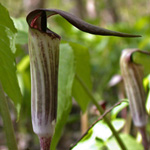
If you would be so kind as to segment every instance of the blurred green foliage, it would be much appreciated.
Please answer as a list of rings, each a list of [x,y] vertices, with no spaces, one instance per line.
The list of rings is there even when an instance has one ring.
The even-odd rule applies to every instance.
[[[149,51],[150,47],[150,45],[148,42],[150,37],[149,36],[148,28],[149,22],[150,17],[147,16],[140,19],[135,22],[135,24],[125,23],[118,23],[113,25],[109,25],[108,28],[109,29],[117,31],[135,34],[139,34],[143,36],[140,38],[127,38],[109,37],[97,36],[84,33],[78,30],[74,27],[73,27],[62,18],[58,16],[54,18],[55,23],[57,26],[54,31],[62,36],[62,42],[70,42],[70,41],[78,43],[87,47],[90,53],[91,70],[93,83],[93,90],[95,94],[99,100],[103,99],[110,102],[114,103],[113,99],[118,98],[111,94],[109,95],[106,93],[110,92],[110,88],[108,87],[108,83],[112,76],[116,74],[120,74],[119,64],[119,60],[121,53],[122,50],[128,48],[138,48],[140,49]],[[53,24],[49,26],[53,29]],[[92,21],[93,24],[96,24],[97,20],[96,22]]]

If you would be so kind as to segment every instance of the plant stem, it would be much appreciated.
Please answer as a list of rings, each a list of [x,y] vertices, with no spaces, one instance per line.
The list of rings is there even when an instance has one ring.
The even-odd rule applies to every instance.
[[[101,106],[100,106],[95,98],[91,92],[86,85],[78,75],[77,73],[75,76],[76,78],[79,82],[87,94],[91,99],[91,100],[97,108],[99,110],[100,114],[103,114],[104,112]],[[117,132],[109,120],[106,116],[104,116],[104,120],[109,127],[116,139],[122,150],[127,150],[124,144],[119,136]]]
[[[150,149],[150,145],[147,137],[146,131],[146,127],[144,126],[142,127],[138,127],[139,132],[141,133],[142,139],[142,143],[144,147],[144,150],[149,150]]]
[[[18,150],[16,140],[14,133],[14,131],[10,115],[8,107],[7,100],[5,96],[4,91],[2,87],[1,82],[0,83],[0,111],[2,118],[5,132],[7,141],[8,148],[11,150]]]

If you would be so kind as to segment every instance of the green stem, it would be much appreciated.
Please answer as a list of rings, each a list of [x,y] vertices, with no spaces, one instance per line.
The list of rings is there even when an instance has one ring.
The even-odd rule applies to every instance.
[[[4,91],[0,82],[0,111],[2,118],[4,126],[4,128],[6,136],[8,148],[11,150],[18,150],[16,141],[14,133],[14,131],[10,115],[8,107],[7,100],[5,96]]]
[[[86,85],[78,75],[76,74],[75,78],[76,76],[76,78],[82,86],[85,91],[89,97],[90,97],[92,102],[94,103],[98,110],[99,110],[100,114],[103,114],[104,112],[101,106],[100,106],[95,98],[91,92]],[[104,115],[104,120],[109,127],[116,139],[122,150],[127,150],[124,144],[118,134],[114,127],[112,125],[108,118],[105,116]]]

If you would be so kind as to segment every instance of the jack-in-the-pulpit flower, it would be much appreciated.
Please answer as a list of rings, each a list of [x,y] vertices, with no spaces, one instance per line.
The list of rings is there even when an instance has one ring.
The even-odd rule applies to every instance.
[[[52,137],[55,127],[57,107],[57,92],[58,72],[59,54],[59,50],[60,36],[53,32],[47,28],[47,17],[57,14],[61,15],[64,18],[73,25],[84,32],[88,32],[92,34],[100,35],[104,35],[126,37],[139,37],[139,35],[132,35],[124,33],[116,32],[97,27],[87,23],[76,17],[66,12],[60,10],[52,9],[47,10],[45,9],[39,9],[31,12],[27,17],[27,21],[29,25],[29,53],[30,57],[31,79],[31,99],[32,121],[33,129],[35,133],[39,136],[41,148],[43,150],[48,150],[50,146],[51,137]]]
[[[142,55],[143,53],[145,56],[149,56],[150,54],[150,53],[143,51],[142,51],[135,49],[127,49],[123,51],[122,54],[120,61],[121,72],[123,77],[124,82],[127,96],[129,100],[129,103],[131,114],[132,115],[134,124],[138,127],[139,132],[141,133],[143,146],[144,146],[144,150],[148,150],[150,147],[150,145],[147,136],[146,128],[147,120],[148,116],[147,115],[145,106],[146,96],[143,85],[143,66],[142,66],[144,57],[142,57]],[[142,62],[141,63],[141,58],[142,58]],[[146,59],[148,58],[146,57],[145,57]],[[139,63],[140,61],[140,65]]]
[[[141,65],[139,64],[134,63],[132,60],[132,54],[139,50],[131,49],[126,49],[128,50],[123,50],[122,55],[120,60],[120,64],[121,70],[122,75],[125,86],[127,96],[129,100],[129,104],[132,117],[133,117],[133,121],[136,127],[143,127],[146,125],[147,121],[147,115],[145,106],[146,96],[143,85],[143,69]]]
[[[53,134],[55,125],[57,108],[57,91],[58,71],[59,49],[60,37],[57,35],[50,32],[45,33],[41,31],[31,28],[29,30],[29,52],[30,56],[31,78],[32,86],[31,90],[32,98],[31,96],[32,120],[33,128],[34,132],[38,135],[40,140],[41,146],[43,149],[47,149],[44,147],[49,147],[50,141]],[[33,22],[33,26],[34,28],[34,24]]]

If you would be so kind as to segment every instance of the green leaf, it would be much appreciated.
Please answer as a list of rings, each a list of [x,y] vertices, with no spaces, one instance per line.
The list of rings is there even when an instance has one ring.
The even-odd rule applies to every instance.
[[[16,44],[21,44],[21,45],[29,43],[28,42],[28,26],[26,22],[26,19],[24,18],[18,18],[20,19],[16,18],[18,19],[13,18],[13,21],[15,26],[18,31],[16,38]]]
[[[95,136],[92,136],[92,137],[84,142],[79,142],[76,146],[71,149],[72,150],[103,150],[103,149],[105,146],[103,141],[101,139],[101,141],[96,139]],[[105,150],[107,150],[106,147]]]
[[[74,150],[80,150],[84,149],[89,150],[99,150],[103,148],[104,146],[104,141],[96,138],[95,134],[93,134],[93,129],[92,128],[88,131],[88,135],[87,133],[83,138],[84,139],[80,139],[82,140],[76,144],[78,145],[76,145],[71,149]]]
[[[11,19],[7,10],[0,4],[0,36],[1,34],[0,39],[0,80],[4,89],[4,90],[7,94],[13,101],[19,113],[21,98],[22,98],[16,74],[15,57],[14,58],[15,46],[15,36],[16,32],[17,32]]]
[[[75,70],[78,75],[85,83],[90,90],[92,89],[91,73],[90,60],[89,52],[87,48],[78,44],[73,43],[69,43],[72,48],[74,51],[75,60],[76,70]],[[73,85],[73,90],[72,92],[73,96],[78,103],[81,108],[84,113],[86,109],[90,100],[90,99],[78,81],[78,80],[75,79]]]
[[[17,68],[18,72],[23,72],[28,68],[30,64],[29,55],[27,55],[23,57],[22,60],[18,63]]]
[[[72,150],[74,150],[83,149],[83,148],[87,150],[103,150],[103,148],[106,149],[105,145],[105,141],[107,144],[107,140],[112,136],[112,132],[111,131],[107,125],[104,121],[100,121],[96,123],[89,131],[77,144],[77,145],[72,148]],[[112,121],[112,124],[116,130],[117,131],[118,131],[123,128],[124,124],[125,124],[125,120],[123,119],[116,119]]]
[[[150,104],[150,90],[149,91],[150,88],[150,73],[144,80],[145,85],[144,83],[146,89],[147,86],[147,90],[149,90],[147,93],[149,94],[147,94],[146,107],[148,114],[150,114],[150,106],[149,108]]]
[[[72,48],[67,44],[62,44],[60,48],[59,66],[59,72],[58,89],[58,104],[57,117],[57,121],[55,131],[55,133],[53,137],[51,145],[51,149],[54,150],[56,149],[56,146],[60,138],[62,131],[63,127],[65,124],[69,115],[72,105],[72,87],[75,73],[74,62],[74,56]]]
[[[143,148],[142,144],[137,143],[135,139],[131,136],[126,134],[120,134],[121,139],[122,139],[126,146],[128,150],[143,150]],[[120,146],[118,144],[115,139],[116,138],[113,138],[111,139],[106,143],[110,150],[121,150]]]
[[[1,11],[0,16],[1,19],[0,20],[0,24],[1,28],[2,26],[6,29],[10,30],[14,33],[16,33],[16,30],[12,21],[7,10],[4,6],[0,4],[0,13]]]
[[[96,137],[103,140],[104,141],[105,141],[112,136],[112,133],[110,129],[104,121],[99,121],[93,128],[93,133],[95,136]],[[123,119],[116,119],[110,122],[112,123],[112,124],[116,130],[117,131],[119,131],[122,127],[123,129],[124,123],[125,125],[125,120]]]
[[[113,110],[111,112],[111,117],[112,119],[116,119],[117,116],[120,111],[129,105],[128,101],[125,101],[123,102],[119,105],[113,108]]]

